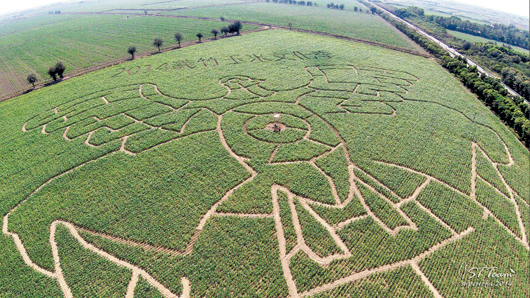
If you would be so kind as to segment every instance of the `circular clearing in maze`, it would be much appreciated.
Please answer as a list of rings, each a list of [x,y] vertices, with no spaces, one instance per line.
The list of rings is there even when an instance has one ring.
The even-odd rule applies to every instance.
[[[280,114],[281,116],[279,122],[277,119],[276,114],[264,114],[255,116],[248,120],[244,125],[246,132],[252,137],[260,141],[272,143],[292,143],[302,139],[310,132],[310,126],[307,121],[291,115],[285,114]]]

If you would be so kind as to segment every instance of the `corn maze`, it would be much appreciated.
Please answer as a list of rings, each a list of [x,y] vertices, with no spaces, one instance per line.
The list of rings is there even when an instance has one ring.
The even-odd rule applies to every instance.
[[[53,138],[56,146],[72,146],[91,155],[46,179],[4,214],[2,233],[12,239],[25,264],[40,274],[56,280],[64,297],[98,296],[153,297],[338,297],[365,296],[442,297],[527,295],[528,227],[528,190],[519,179],[522,168],[527,170],[520,144],[505,141],[507,134],[486,119],[471,115],[466,104],[438,98],[421,85],[431,77],[414,66],[431,62],[415,56],[412,67],[389,67],[386,63],[346,62],[334,58],[338,52],[322,50],[313,60],[295,50],[273,55],[231,67],[199,59],[195,66],[175,69],[195,74],[210,87],[192,92],[174,87],[166,80],[169,62],[155,76],[128,80],[131,71],[111,69],[108,73],[114,85],[90,91],[37,112],[16,123],[22,138]],[[494,266],[513,286],[466,288],[458,266],[475,260],[449,255],[464,248],[488,251],[475,244],[493,235],[508,246],[502,257],[512,259],[480,266]],[[267,71],[285,72],[286,67],[298,75],[282,86]],[[270,66],[287,52],[294,58],[281,66]],[[438,136],[435,127],[448,121],[448,135]],[[407,148],[407,136],[417,130],[421,136]],[[493,252],[485,252],[484,262],[500,261]],[[104,171],[110,169],[124,178],[113,180]],[[406,123],[405,129],[395,132],[389,126]],[[438,141],[460,149],[442,150]],[[200,76],[201,63],[209,74]],[[282,33],[298,39],[300,33]],[[112,270],[112,279],[101,274]],[[157,184],[142,185],[150,178]],[[87,266],[86,278],[78,278]],[[90,184],[91,179],[108,182]]]

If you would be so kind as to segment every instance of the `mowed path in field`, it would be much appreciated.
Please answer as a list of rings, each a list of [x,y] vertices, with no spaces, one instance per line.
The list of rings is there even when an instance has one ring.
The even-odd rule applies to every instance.
[[[476,165],[477,154],[483,154],[494,167],[497,174],[502,177],[497,165],[475,142],[471,143],[472,158],[471,163],[471,193],[467,194],[428,174],[401,165],[379,162],[391,167],[397,167],[425,177],[425,181],[415,189],[411,196],[404,198],[398,203],[392,201],[359,178],[354,173],[354,169],[362,172],[384,188],[383,183],[366,173],[352,162],[346,147],[346,141],[342,138],[337,129],[323,119],[332,129],[334,134],[341,142],[331,150],[342,150],[347,158],[350,188],[347,199],[341,202],[332,178],[316,165],[315,160],[329,153],[324,153],[310,160],[309,163],[320,171],[330,182],[335,204],[326,204],[296,195],[286,188],[276,184],[271,187],[273,211],[269,214],[222,213],[217,211],[218,207],[230,197],[237,189],[253,180],[259,173],[247,163],[246,159],[236,154],[228,144],[221,128],[223,114],[217,114],[217,126],[215,130],[218,134],[220,142],[228,153],[252,175],[248,178],[232,188],[206,212],[195,229],[195,233],[183,252],[149,245],[84,229],[66,221],[58,220],[52,223],[50,229],[50,240],[55,266],[54,271],[49,271],[40,267],[31,260],[17,234],[9,231],[9,215],[35,193],[54,180],[96,160],[90,161],[58,175],[45,182],[4,217],[2,230],[4,234],[12,237],[25,263],[38,272],[58,280],[65,297],[72,297],[71,291],[62,273],[55,235],[57,225],[64,225],[83,247],[120,266],[132,270],[132,276],[128,289],[128,298],[132,295],[139,276],[143,277],[154,287],[167,297],[177,297],[168,288],[157,281],[141,268],[119,259],[88,243],[77,232],[82,231],[124,244],[141,247],[145,250],[184,256],[193,253],[193,247],[209,219],[214,216],[257,218],[269,218],[274,220],[279,246],[279,256],[290,297],[302,297],[311,296],[366,277],[376,273],[390,270],[409,265],[436,297],[442,296],[421,269],[419,262],[443,247],[466,236],[475,230],[471,227],[458,233],[428,208],[422,205],[417,199],[424,188],[434,181],[442,184],[455,192],[472,200],[483,208],[485,220],[490,216],[528,250],[529,247],[521,214],[512,188],[502,178],[504,186],[508,189],[508,197],[495,187],[498,193],[515,205],[521,237],[514,234],[493,212],[476,200],[476,184],[478,179],[483,179],[477,174]],[[336,260],[347,259],[353,255],[337,233],[350,223],[370,217],[390,235],[395,235],[402,229],[418,230],[417,226],[401,209],[403,204],[414,203],[427,213],[451,233],[450,237],[438,243],[422,253],[412,258],[353,273],[347,276],[304,292],[299,292],[289,266],[292,258],[299,252],[303,252],[312,260],[324,267]],[[297,211],[295,207],[295,202],[299,203],[314,219],[322,225],[342,252],[325,257],[321,257],[306,244]],[[363,185],[384,200],[406,220],[407,224],[391,229],[372,212],[357,185]],[[368,214],[350,218],[335,225],[330,224],[315,212],[311,206],[318,205],[336,209],[344,209],[353,198],[358,198]],[[278,199],[278,191],[287,194],[289,206],[296,235],[296,245],[288,252]],[[181,297],[189,297],[192,286],[186,278],[182,278],[183,290]],[[504,166],[511,166],[515,163],[509,149],[503,141],[508,161]],[[46,134],[46,123],[41,127],[33,128]],[[139,88],[139,95],[147,100],[142,94],[142,84]],[[25,123],[21,130],[27,132]],[[120,152],[128,153],[121,146]],[[128,136],[124,136],[123,143],[127,141]],[[297,163],[302,161],[284,162],[287,163]],[[307,141],[308,132],[303,138]],[[101,98],[108,105],[107,99]],[[119,151],[111,154],[121,154]],[[91,137],[88,133],[87,140]]]

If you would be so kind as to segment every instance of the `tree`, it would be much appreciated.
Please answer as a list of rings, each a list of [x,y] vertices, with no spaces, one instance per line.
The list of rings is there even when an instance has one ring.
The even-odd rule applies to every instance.
[[[57,62],[55,66],[55,69],[57,76],[58,74],[61,79],[63,78],[63,74],[65,70],[65,66],[61,63],[63,62]]]
[[[163,45],[163,40],[159,38],[155,38],[153,42],[153,46],[157,47],[159,52],[160,52],[160,49]]]
[[[222,27],[220,30],[220,32],[226,36],[229,32],[229,29],[226,27]]]
[[[177,33],[174,34],[174,36],[178,44],[179,49],[181,45],[182,36],[181,34],[177,32]]]
[[[345,6],[343,5],[345,4],[340,4],[339,7],[342,11],[343,10]]]
[[[197,36],[199,40],[199,44],[201,41],[201,37],[202,39],[203,35],[202,33],[197,33],[196,36]]]
[[[358,10],[358,9],[355,5],[354,10],[356,13]]]
[[[241,28],[242,30],[242,25],[240,21],[236,21],[228,26],[229,32],[232,33],[237,33],[238,36],[240,33]]]
[[[371,7],[370,9],[373,15],[374,14],[377,12],[377,8],[375,7]]]
[[[216,38],[219,33],[220,32],[216,29],[212,29],[211,32],[214,36],[214,39],[216,39]]]
[[[32,84],[34,89],[35,86],[35,82],[37,81],[37,76],[33,73],[32,73],[28,75],[27,78],[28,83]]]
[[[292,24],[290,21],[288,24],[289,29],[292,30]]]
[[[132,60],[134,60],[134,55],[136,51],[136,47],[134,46],[130,46],[127,51],[131,56],[132,54]]]
[[[148,11],[146,10],[144,10],[144,14],[147,15],[148,13]]]
[[[57,79],[57,73],[55,67],[56,66],[52,66],[49,68],[47,73],[51,76],[54,81],[58,80]]]

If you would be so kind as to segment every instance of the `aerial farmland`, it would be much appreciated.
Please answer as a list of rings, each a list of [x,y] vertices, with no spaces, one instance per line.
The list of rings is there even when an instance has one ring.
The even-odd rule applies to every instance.
[[[0,189],[0,297],[393,297],[529,297],[530,166],[527,136],[521,132],[449,70],[443,59],[383,18],[369,2],[346,0],[331,6],[325,1],[241,1],[235,0],[167,1],[145,0],[123,1],[107,0],[53,6],[4,19],[0,26]],[[28,74],[37,78],[31,85]]]

